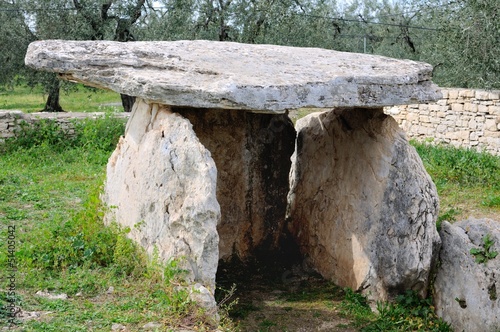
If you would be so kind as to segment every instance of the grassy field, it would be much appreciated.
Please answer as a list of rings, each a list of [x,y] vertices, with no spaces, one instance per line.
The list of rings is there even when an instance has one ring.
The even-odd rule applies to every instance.
[[[61,107],[66,111],[71,112],[81,112],[112,111],[120,108],[121,102],[120,95],[115,92],[88,88],[80,85],[65,83],[66,89],[61,89],[60,98]],[[4,87],[0,87],[0,109],[14,109],[21,110],[27,113],[37,112],[43,109],[46,101],[47,97],[43,90],[40,86],[32,88],[25,86],[18,86],[14,89]]]
[[[85,121],[78,127],[74,139],[57,139],[62,133],[48,121],[46,130],[25,132],[22,139],[10,141],[0,147],[0,261],[1,270],[0,308],[0,327],[9,324],[8,303],[13,300],[23,311],[16,321],[19,331],[108,331],[123,328],[127,331],[146,330],[145,326],[154,326],[149,330],[174,331],[184,328],[200,331],[291,331],[313,326],[323,326],[330,331],[449,331],[448,327],[433,315],[431,299],[420,300],[412,292],[400,297],[394,304],[379,303],[379,316],[372,313],[365,298],[347,289],[342,289],[313,275],[299,275],[285,283],[280,279],[281,275],[270,275],[256,270],[252,278],[236,285],[238,291],[220,308],[221,318],[219,323],[212,321],[178,286],[183,284],[182,274],[173,262],[164,266],[147,259],[142,251],[125,236],[126,230],[103,226],[99,197],[107,160],[124,127],[124,123],[108,116],[96,121]],[[417,149],[438,188],[442,204],[440,220],[462,219],[472,212],[500,220],[500,158],[465,150],[412,143]],[[16,295],[9,294],[6,285],[8,254],[5,240],[15,226]],[[67,299],[51,299],[37,295],[38,291],[67,295]],[[84,107],[86,100],[79,100],[77,111],[96,111],[97,105]],[[220,300],[230,292],[218,291]]]

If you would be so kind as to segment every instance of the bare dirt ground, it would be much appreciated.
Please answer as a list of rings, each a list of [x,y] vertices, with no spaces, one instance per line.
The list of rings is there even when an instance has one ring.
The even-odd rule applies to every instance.
[[[343,290],[309,271],[305,271],[297,264],[287,269],[283,268],[282,272],[277,269],[275,271],[247,270],[244,276],[227,275],[223,287],[230,287],[229,280],[233,279],[236,284],[236,291],[232,299],[239,299],[230,312],[232,319],[238,323],[241,331],[263,332],[286,331],[358,331],[354,326],[354,322],[341,313],[340,307],[344,296]]]

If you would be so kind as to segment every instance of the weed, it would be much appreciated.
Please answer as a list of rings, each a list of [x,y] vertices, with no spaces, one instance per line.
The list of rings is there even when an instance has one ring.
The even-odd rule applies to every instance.
[[[432,145],[411,141],[412,145],[416,148],[426,168],[438,187],[450,183],[456,183],[461,185],[474,186],[478,185],[487,186],[500,187],[500,158],[487,153],[480,152],[470,149],[458,149],[450,146],[440,145]]]
[[[124,120],[115,118],[112,113],[106,113],[104,116],[96,119],[88,118],[80,120],[74,120],[75,134],[76,145],[87,149],[110,152],[115,149],[117,141],[124,131]]]
[[[395,303],[377,303],[378,317],[363,328],[361,330],[367,332],[372,331],[451,331],[450,326],[435,315],[432,305],[432,299],[421,299],[414,291],[407,291],[406,294],[398,296],[395,300]]]
[[[482,205],[488,207],[500,207],[500,195],[490,195],[485,199],[487,200],[482,201]]]
[[[439,230],[441,229],[441,225],[443,221],[453,222],[456,221],[456,216],[460,214],[461,212],[459,209],[451,208],[445,212],[440,214],[438,217],[436,224],[437,229]]]
[[[350,316],[354,318],[356,326],[361,326],[365,325],[374,319],[374,314],[369,306],[367,298],[361,294],[356,292],[349,288],[344,288],[345,296],[339,307],[341,314],[345,316]]]
[[[26,149],[35,146],[39,146],[45,144],[50,146],[57,151],[61,151],[72,146],[74,142],[74,138],[71,137],[69,131],[64,129],[56,123],[58,122],[51,119],[41,119],[33,123],[28,123],[24,120],[19,123],[19,128],[15,133],[15,137],[7,139],[4,147],[7,151],[22,148]]]
[[[19,124],[19,128],[16,132],[14,137],[6,139],[4,143],[0,145],[0,152],[9,153],[21,149],[28,149],[42,146],[49,147],[51,151],[60,152],[73,148],[82,148],[88,151],[94,151],[91,155],[99,158],[98,163],[105,162],[110,152],[114,149],[119,138],[124,133],[124,120],[115,118],[111,113],[96,119],[87,119],[73,120],[73,131],[65,129],[52,119],[42,119],[33,123],[28,123],[23,121]],[[106,159],[101,158],[104,153]]]
[[[459,210],[454,208],[450,208],[452,209],[449,209],[445,212],[441,214],[440,215],[438,218],[438,223],[445,221],[451,222],[456,221],[456,215],[460,214],[462,212]]]
[[[476,263],[485,263],[490,260],[496,258],[499,252],[493,251],[491,249],[494,244],[494,240],[491,239],[490,234],[486,234],[482,239],[483,244],[482,245],[483,248],[471,248],[470,252],[475,258]]]

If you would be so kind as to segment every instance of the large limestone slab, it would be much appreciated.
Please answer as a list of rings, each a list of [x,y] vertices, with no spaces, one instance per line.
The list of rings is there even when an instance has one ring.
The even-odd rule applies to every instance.
[[[312,264],[322,275],[340,285],[362,291],[373,300],[388,300],[410,288],[425,296],[428,287],[430,270],[440,242],[435,223],[438,213],[438,198],[435,186],[426,172],[414,148],[409,145],[404,134],[394,119],[384,114],[382,109],[337,109],[332,111],[312,114],[297,121],[297,141],[290,174],[291,189],[289,195],[288,227],[295,236],[302,252],[309,257]]]
[[[451,325],[455,331],[500,331],[500,256],[483,263],[477,263],[474,256],[470,252],[471,248],[484,249],[484,237],[488,234],[494,243],[489,252],[500,252],[500,222],[488,219],[469,219],[451,224],[443,221],[440,233],[442,240],[442,248],[440,254],[440,263],[438,267],[434,284],[434,296],[436,313]]]
[[[346,107],[366,106],[371,107],[407,104],[437,100],[441,96],[437,88],[431,81],[432,67],[428,64],[406,60],[401,60],[372,55],[340,52],[315,48],[303,48],[269,45],[255,45],[225,42],[200,41],[146,42],[78,41],[46,40],[30,43],[26,57],[26,64],[33,68],[59,73],[62,78],[116,91],[166,105],[247,110],[266,112],[282,112],[287,109],[306,107],[330,108],[339,106]]]
[[[130,228],[128,236],[143,246],[151,256],[156,250],[161,261],[165,262],[173,258],[182,259],[182,267],[189,271],[189,279],[207,287],[213,292],[215,288],[215,277],[218,261],[218,243],[219,239],[216,227],[220,219],[220,208],[216,198],[217,169],[210,153],[199,141],[189,121],[178,114],[170,112],[167,107],[156,104],[150,104],[138,99],[134,107],[124,136],[120,140],[108,163],[105,187],[104,202],[111,208],[106,217],[108,222],[116,222],[122,226]]]

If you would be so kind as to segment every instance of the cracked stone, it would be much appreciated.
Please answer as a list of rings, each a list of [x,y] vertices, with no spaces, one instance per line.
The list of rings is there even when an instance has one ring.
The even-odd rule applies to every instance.
[[[474,256],[469,252],[473,248],[481,248],[483,244],[483,237],[488,234],[494,242],[491,250],[500,252],[500,222],[489,219],[471,219],[450,223],[442,222],[440,234],[442,239],[442,248],[440,254],[440,263],[436,273],[436,278],[434,284],[434,297],[436,313],[453,327],[457,331],[498,331],[500,327],[500,300],[497,294],[497,287],[500,283],[500,261],[498,257],[490,260],[485,263],[477,263]]]
[[[311,258],[313,267],[326,278],[333,280],[338,285],[364,291],[372,301],[391,299],[405,289],[413,289],[422,295],[426,294],[432,262],[438,251],[440,242],[435,223],[438,213],[438,198],[436,189],[415,150],[408,142],[403,132],[392,117],[385,115],[381,109],[336,109],[332,111],[311,114],[297,121],[297,141],[290,174],[291,189],[289,193],[288,228],[297,240],[303,253]]]

